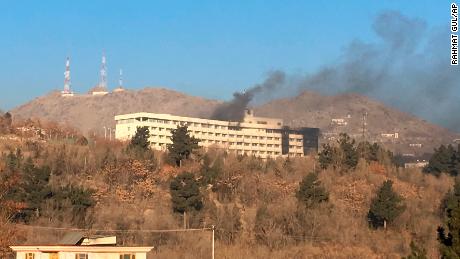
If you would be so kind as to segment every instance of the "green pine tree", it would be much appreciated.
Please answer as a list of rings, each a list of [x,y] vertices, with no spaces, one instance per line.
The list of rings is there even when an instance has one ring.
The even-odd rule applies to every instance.
[[[435,149],[433,154],[429,160],[429,164],[424,168],[424,172],[432,174],[438,176],[442,173],[448,173],[452,175],[456,175],[456,172],[452,170],[456,168],[455,163],[456,152],[452,146],[452,145],[445,146],[441,145],[439,148]]]
[[[341,133],[338,142],[340,148],[342,153],[341,163],[342,167],[346,170],[350,170],[355,169],[358,163],[358,154],[355,145],[355,140],[351,138],[346,134],[345,133]]]
[[[50,168],[46,166],[42,167],[36,167],[33,163],[32,159],[28,158],[25,162],[23,166],[23,182],[24,200],[27,204],[30,209],[34,209],[38,212],[44,200],[51,197],[52,193],[51,189],[48,184],[50,179],[51,172]]]
[[[382,185],[378,191],[376,197],[373,198],[371,204],[370,209],[368,213],[368,218],[371,225],[376,228],[381,227],[387,228],[387,223],[391,223],[400,215],[404,212],[405,208],[402,197],[396,193],[394,191],[392,187],[392,181],[387,179]]]
[[[336,156],[337,153],[335,147],[330,145],[331,144],[325,143],[327,144],[323,144],[323,146],[322,151],[317,155],[319,155],[319,159],[320,167],[323,169],[327,169],[329,166],[333,165],[335,160],[337,159]]]
[[[189,158],[193,151],[193,150],[198,148],[199,140],[189,135],[187,126],[179,126],[175,129],[171,131],[172,134],[171,139],[172,143],[167,146],[169,152],[168,155],[171,160],[178,166],[181,166],[182,161]]]
[[[318,179],[318,175],[315,173],[310,173],[303,178],[303,179],[299,184],[299,189],[297,190],[296,197],[298,199],[299,203],[303,204],[307,207],[311,207],[322,202],[328,202],[329,195]]]
[[[134,149],[142,151],[148,151],[150,147],[150,143],[149,139],[150,135],[149,128],[146,126],[142,127],[138,127],[135,134],[132,138],[130,142],[129,147],[130,149]]]
[[[449,192],[446,199],[445,216],[444,224],[447,226],[448,233],[446,233],[446,229],[442,226],[438,227],[438,239],[440,243],[440,252],[443,258],[460,258],[460,181],[458,178],[455,183],[453,191]]]
[[[195,179],[193,174],[185,172],[173,178],[170,184],[170,190],[172,201],[173,211],[180,213],[188,212],[193,210],[198,211],[203,207],[202,196],[200,191],[198,182]]]
[[[204,186],[209,184],[214,185],[221,174],[222,172],[223,162],[221,157],[218,157],[211,165],[211,160],[207,154],[203,157],[203,164],[201,168],[201,182]]]

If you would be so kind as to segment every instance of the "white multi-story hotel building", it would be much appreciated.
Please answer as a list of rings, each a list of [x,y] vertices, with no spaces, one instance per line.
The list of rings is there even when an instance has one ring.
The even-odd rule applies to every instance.
[[[254,117],[252,110],[246,110],[243,122],[234,122],[187,117],[177,116],[166,114],[144,113],[146,112],[120,115],[115,116],[116,124],[115,138],[121,140],[129,140],[134,136],[138,127],[148,127],[151,135],[150,140],[153,148],[159,150],[165,150],[168,144],[172,143],[170,139],[171,135],[171,130],[175,129],[179,125],[187,125],[190,135],[200,140],[199,145],[206,148],[212,146],[223,148],[233,151],[240,155],[246,154],[264,158],[283,156],[289,156],[298,157],[303,156],[310,152],[316,152],[318,148],[318,138],[319,130],[316,128],[309,128],[291,129],[283,125],[283,121],[279,119],[259,117]]]

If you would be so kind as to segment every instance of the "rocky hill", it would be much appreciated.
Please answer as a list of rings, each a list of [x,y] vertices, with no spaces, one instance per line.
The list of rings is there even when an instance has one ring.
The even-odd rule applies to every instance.
[[[458,135],[411,115],[386,106],[381,103],[364,96],[353,94],[346,94],[331,96],[326,96],[311,92],[305,92],[295,97],[275,100],[255,107],[256,115],[283,118],[286,124],[293,126],[320,127],[322,134],[322,141],[331,141],[341,132],[345,132],[360,140],[363,137],[363,115],[366,115],[364,137],[369,140],[382,142],[389,148],[397,152],[421,154],[428,151],[442,143],[451,143]],[[22,118],[38,118],[43,120],[54,121],[75,127],[84,132],[92,131],[103,133],[103,127],[114,127],[114,115],[141,111],[208,118],[221,102],[192,96],[162,88],[146,88],[141,90],[112,93],[102,96],[81,95],[72,97],[61,97],[57,91],[35,99],[12,110],[13,115]]]
[[[451,143],[459,135],[442,127],[430,123],[413,115],[391,108],[377,101],[358,94],[345,94],[329,96],[321,95],[314,92],[306,91],[295,97],[275,100],[255,108],[256,114],[283,118],[288,125],[297,127],[302,126],[317,127],[321,129],[323,141],[334,139],[340,132],[346,132],[360,141],[363,137],[363,127],[364,129],[364,138],[371,141],[378,141],[383,143],[389,148],[397,152],[421,154],[425,152],[431,152],[433,148],[443,143]]]
[[[39,97],[23,105],[16,108],[12,111],[13,115],[22,118],[36,118],[49,121],[55,121],[59,123],[75,127],[83,132],[94,131],[100,134],[104,126],[113,128],[115,124],[114,115],[137,112],[146,112],[165,113],[177,115],[201,117],[208,117],[220,102],[197,97],[189,96],[185,94],[162,88],[145,88],[145,89],[134,91],[127,90],[122,92],[110,93],[104,96],[82,95],[78,95],[71,97],[63,97],[56,91],[42,97]]]

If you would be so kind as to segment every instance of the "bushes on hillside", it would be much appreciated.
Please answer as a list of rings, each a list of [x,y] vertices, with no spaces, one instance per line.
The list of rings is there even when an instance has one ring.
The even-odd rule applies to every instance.
[[[0,116],[0,134],[6,134],[11,132],[12,130],[12,115],[8,112],[6,112],[6,113]]]
[[[360,158],[361,158],[369,162],[375,161],[384,164],[392,163],[393,154],[386,150],[376,143],[362,142],[356,144],[355,140],[351,138],[345,133],[341,133],[338,140],[335,144],[324,144],[322,150],[319,154],[319,161],[321,168],[325,169],[330,167],[346,171],[354,170],[356,167]]]
[[[432,174],[438,176],[442,173],[446,173],[453,176],[457,176],[460,171],[460,144],[456,151],[452,145],[441,145],[440,147],[435,149],[433,154],[429,160],[429,164],[424,168],[424,172]]]
[[[456,179],[453,190],[448,193],[446,198],[445,207],[445,213],[444,226],[438,227],[438,239],[440,243],[440,252],[443,258],[460,258],[460,180]]]

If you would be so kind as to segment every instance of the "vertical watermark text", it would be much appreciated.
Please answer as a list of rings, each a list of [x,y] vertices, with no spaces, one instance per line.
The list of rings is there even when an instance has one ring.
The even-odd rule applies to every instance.
[[[452,3],[451,6],[451,65],[458,65],[458,6],[456,3]]]

